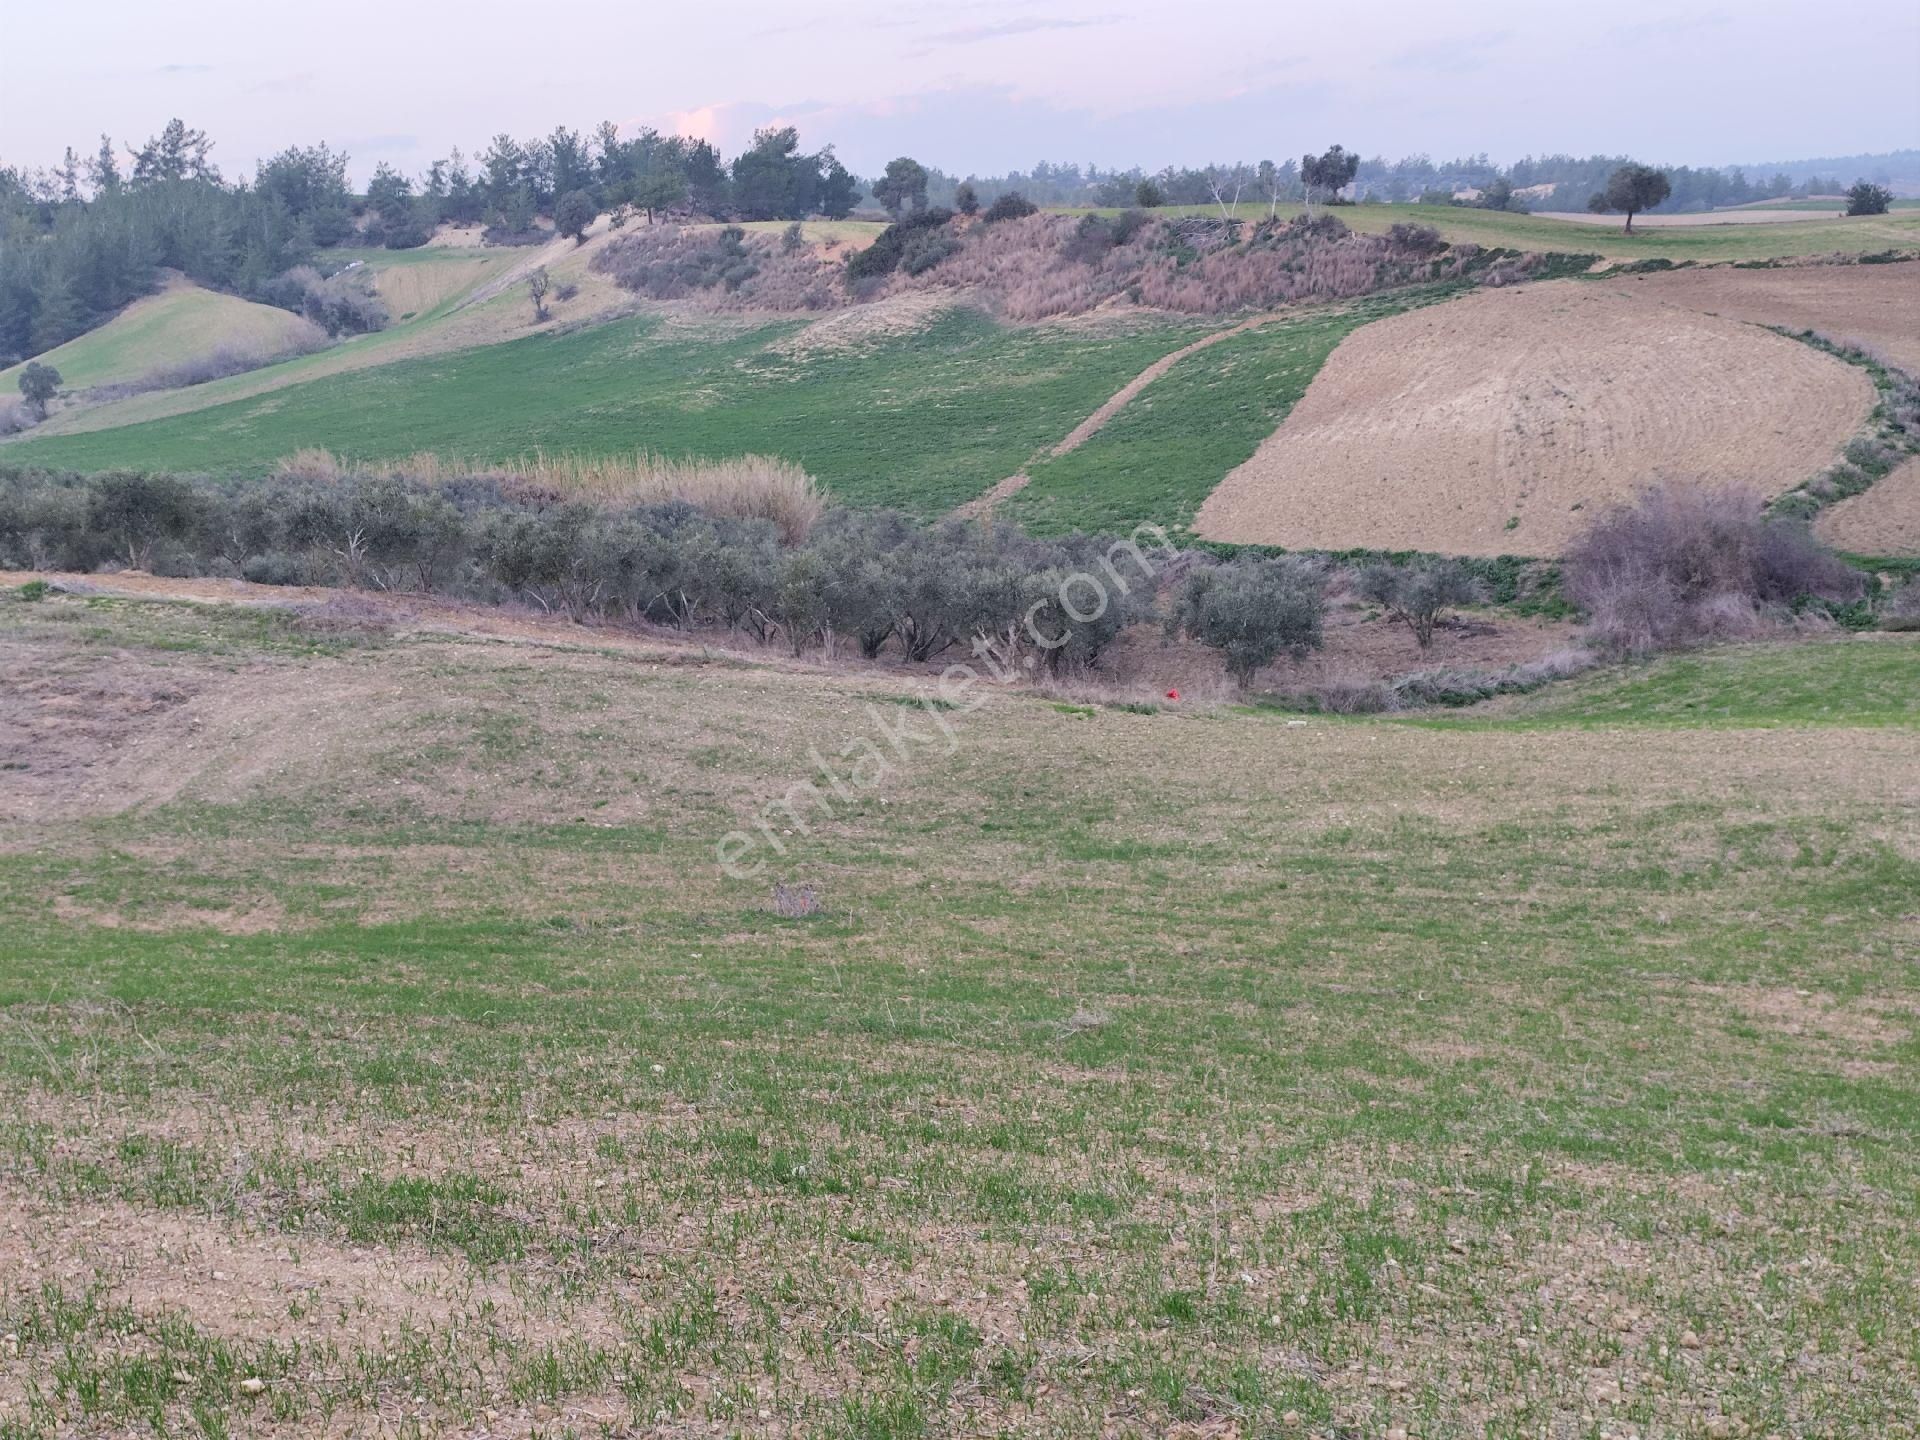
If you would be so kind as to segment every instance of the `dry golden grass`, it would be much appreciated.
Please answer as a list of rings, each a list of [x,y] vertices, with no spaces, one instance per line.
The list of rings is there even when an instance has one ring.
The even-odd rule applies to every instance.
[[[826,498],[814,478],[798,465],[776,457],[749,455],[719,459],[690,458],[677,460],[642,450],[619,457],[540,452],[502,464],[422,451],[395,461],[369,463],[344,461],[324,448],[307,447],[281,459],[273,468],[276,476],[330,483],[357,476],[402,476],[434,485],[472,474],[502,475],[533,489],[615,506],[683,501],[717,516],[772,521],[789,545],[803,542],[826,508]]]

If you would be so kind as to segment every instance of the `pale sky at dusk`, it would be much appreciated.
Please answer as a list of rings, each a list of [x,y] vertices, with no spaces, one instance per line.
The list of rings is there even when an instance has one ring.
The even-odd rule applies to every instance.
[[[587,0],[545,6],[481,0],[441,5],[346,0],[297,12],[248,0],[85,0],[67,7],[14,3],[0,41],[0,163],[52,165],[67,144],[88,153],[104,129],[120,141],[144,139],[175,113],[215,136],[215,158],[231,178],[285,145],[323,140],[350,153],[358,181],[382,158],[412,173],[457,144],[472,154],[502,128],[525,138],[561,123],[585,130],[602,118],[708,135],[731,155],[761,123],[796,123],[807,149],[830,143],[861,174],[904,152],[956,173],[1024,168],[1041,158],[1146,166],[1295,155],[1333,143],[1386,156],[1619,152],[1670,163],[1758,162],[1920,145],[1920,6],[1893,0],[1792,0],[1734,5],[1625,0],[1579,8],[1519,0],[1300,5],[1261,0],[1065,0],[911,5],[894,0],[676,5]]]

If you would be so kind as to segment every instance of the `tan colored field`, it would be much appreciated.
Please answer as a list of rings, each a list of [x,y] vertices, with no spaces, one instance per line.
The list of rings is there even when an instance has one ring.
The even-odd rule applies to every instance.
[[[412,319],[478,285],[500,269],[500,252],[490,252],[473,247],[458,249],[450,247],[446,258],[376,267],[373,282],[396,322]]]
[[[1776,269],[1695,269],[1625,277],[1605,283],[1622,293],[1646,297],[1738,320],[1798,330],[1811,329],[1836,339],[1850,340],[1882,354],[1908,370],[1920,373],[1920,261],[1890,264],[1801,266]]]
[[[1880,557],[1920,557],[1920,456],[1905,462],[1862,494],[1839,502],[1821,514],[1814,527],[1819,536],[1839,549],[1856,554]]]
[[[1568,281],[1489,291],[1367,325],[1343,342],[1282,427],[1212,493],[1198,514],[1196,529],[1209,539],[1304,548],[1422,549],[1458,554],[1556,554],[1595,511],[1664,478],[1744,482],[1776,495],[1828,465],[1870,411],[1876,393],[1863,371],[1753,326],[1605,286]]]

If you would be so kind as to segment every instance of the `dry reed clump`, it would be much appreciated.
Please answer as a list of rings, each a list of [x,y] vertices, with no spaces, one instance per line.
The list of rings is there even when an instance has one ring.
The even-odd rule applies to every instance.
[[[538,452],[530,459],[506,467],[511,475],[542,490],[617,506],[679,501],[723,517],[772,521],[788,546],[803,543],[826,509],[826,499],[816,481],[801,466],[779,458],[753,454],[717,460],[694,458],[676,461],[646,451],[620,457],[592,457],[570,454],[551,456]]]
[[[358,478],[405,479],[436,487],[473,476],[494,479],[508,492],[532,493],[620,507],[680,501],[716,516],[771,521],[787,545],[803,543],[826,509],[826,498],[816,481],[799,465],[774,457],[751,455],[713,460],[698,458],[676,460],[646,452],[610,457],[543,453],[505,463],[472,461],[423,451],[395,461],[346,463],[325,449],[305,448],[279,460],[273,470],[276,478],[327,484]]]

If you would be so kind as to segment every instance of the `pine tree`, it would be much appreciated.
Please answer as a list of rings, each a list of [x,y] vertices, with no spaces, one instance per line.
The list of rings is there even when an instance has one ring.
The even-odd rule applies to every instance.
[[[34,317],[30,336],[29,353],[39,354],[51,349],[85,330],[85,311],[64,277],[44,291]]]

